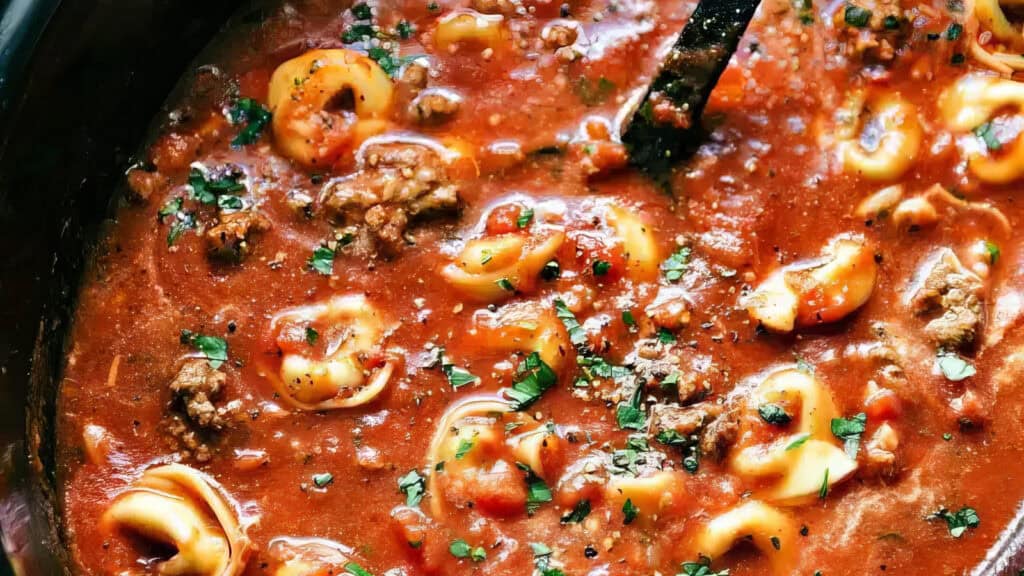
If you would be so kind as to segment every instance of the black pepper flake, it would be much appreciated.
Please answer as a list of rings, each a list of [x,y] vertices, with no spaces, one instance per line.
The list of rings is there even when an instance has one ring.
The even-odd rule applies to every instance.
[[[589,559],[597,558],[598,552],[592,545],[587,545],[584,550],[584,556]]]

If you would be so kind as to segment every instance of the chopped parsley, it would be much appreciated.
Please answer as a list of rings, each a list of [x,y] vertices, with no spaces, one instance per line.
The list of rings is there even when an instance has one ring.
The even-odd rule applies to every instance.
[[[173,246],[183,233],[188,230],[196,228],[196,222],[194,213],[179,211],[174,215],[175,217],[169,229],[166,239],[167,246]]]
[[[772,425],[783,426],[791,422],[792,418],[781,405],[774,403],[765,403],[758,406],[758,413],[764,421]]]
[[[810,438],[810,434],[802,434],[791,442],[785,447],[784,451],[790,451],[798,448],[807,442]]]
[[[561,273],[560,265],[557,260],[552,259],[546,263],[541,270],[540,274],[543,279],[548,281],[552,281],[559,278]]]
[[[272,116],[271,112],[254,99],[248,98],[240,98],[229,111],[229,119],[233,125],[244,124],[244,126],[230,143],[235,148],[251,144],[257,141],[265,128],[270,123]]]
[[[621,403],[617,406],[616,419],[619,427],[623,429],[636,430],[642,430],[646,423],[646,416],[641,407],[641,397],[643,392],[643,388],[638,386],[632,395],[628,403]]]
[[[831,430],[834,436],[844,442],[844,449],[848,456],[855,459],[859,448],[861,438],[866,428],[867,417],[865,413],[859,413],[848,419],[844,418],[833,418],[830,424]]]
[[[342,39],[343,43],[350,44],[360,42],[368,38],[373,38],[377,36],[377,32],[372,24],[363,23],[361,24],[356,24],[346,29],[342,35]]]
[[[988,150],[993,151],[997,151],[1001,149],[1002,145],[996,134],[994,125],[990,122],[985,122],[974,129],[973,133],[984,143]]]
[[[515,288],[511,281],[507,278],[503,277],[495,281],[498,286],[504,290],[510,292],[514,292]]]
[[[852,4],[848,4],[845,8],[844,16],[844,20],[847,25],[858,28],[863,28],[869,25],[872,14],[870,10]]]
[[[516,221],[517,227],[521,229],[526,228],[531,222],[534,216],[534,209],[528,208],[521,212]]]
[[[437,348],[437,358],[442,372],[454,390],[463,386],[479,382],[480,378],[463,368],[459,367],[448,361],[445,355],[444,348]]]
[[[823,478],[821,486],[819,490],[818,496],[820,500],[824,500],[827,496],[829,491],[829,468],[826,468],[824,472]]]
[[[527,496],[526,505],[527,514],[531,516],[537,511],[542,504],[552,501],[553,497],[550,489],[541,477],[536,475],[532,469],[527,465],[517,461],[516,465],[526,473]]]
[[[587,347],[588,343],[587,335],[584,329],[566,303],[560,299],[555,299],[554,304],[556,313],[556,317],[560,320],[570,336],[570,342],[578,349],[582,347]]]
[[[602,276],[607,275],[611,268],[611,263],[607,261],[598,259],[592,263],[592,269],[595,276]]]
[[[507,390],[506,394],[513,403],[513,409],[519,411],[525,410],[540,398],[542,394],[556,384],[558,375],[542,360],[537,352],[532,352],[520,363],[517,369],[517,379],[511,388]]]
[[[986,240],[984,244],[985,249],[989,257],[990,264],[994,265],[998,262],[1001,253],[1000,249],[998,245],[990,241]]]
[[[306,327],[305,332],[305,339],[308,345],[313,346],[315,345],[319,338],[319,334],[314,328],[310,327]]]
[[[334,479],[332,473],[320,473],[312,475],[312,480],[315,486],[319,488],[324,488],[333,482]]]
[[[455,453],[455,459],[460,460],[464,458],[472,449],[474,445],[473,439],[466,439],[464,438],[460,440],[459,444]]]
[[[315,249],[307,261],[308,268],[323,275],[329,276],[333,274],[333,265],[336,252],[331,248],[324,246],[320,246]]]
[[[349,561],[351,562],[346,563],[344,567],[345,571],[353,576],[374,576],[357,563]]]
[[[949,25],[946,31],[946,36],[947,40],[952,41],[959,40],[962,35],[963,29],[962,24],[954,22]]]
[[[621,318],[624,324],[628,327],[635,327],[637,324],[635,318],[630,310],[623,310],[621,313]]]
[[[563,572],[556,568],[550,568],[550,561],[553,553],[550,547],[542,543],[530,543],[530,547],[534,555],[534,564],[540,576],[565,576]]]
[[[964,507],[954,513],[943,507],[933,514],[927,517],[928,520],[938,519],[942,519],[946,521],[950,535],[956,538],[960,538],[969,528],[972,529],[980,526],[980,519],[976,511],[972,508],[968,507]]]
[[[239,210],[243,208],[244,204],[241,198],[235,195],[222,195],[217,198],[217,204],[219,208],[226,210]]]
[[[462,559],[468,558],[475,562],[480,562],[486,559],[486,551],[481,547],[471,547],[465,540],[459,539],[452,541],[449,547],[449,551],[454,557]]]
[[[218,178],[210,179],[198,168],[191,168],[188,183],[192,190],[192,198],[203,204],[211,205],[217,203],[219,196],[227,194],[232,195],[245,189],[245,185],[238,181],[245,176],[242,172],[232,168]]]
[[[672,332],[667,329],[663,327],[659,327],[657,334],[658,341],[664,344],[674,344],[677,340],[675,336]]]
[[[415,26],[406,20],[400,20],[396,26],[396,30],[400,38],[405,39],[409,39],[415,32]]]
[[[228,344],[224,339],[219,337],[199,334],[194,334],[190,331],[182,330],[180,338],[181,343],[190,345],[202,354],[205,359],[207,359],[211,367],[215,369],[219,368],[224,362],[228,360]]]
[[[158,220],[162,222],[165,217],[171,216],[175,215],[182,210],[183,200],[181,197],[176,197],[163,205],[158,212]]]
[[[681,566],[681,572],[676,576],[729,576],[729,570],[725,569],[720,571],[715,571],[711,569],[711,562],[710,558],[702,556],[697,562],[684,562]]]
[[[359,3],[352,6],[350,9],[352,16],[359,20],[368,20],[372,19],[372,11],[369,5],[365,3]]]
[[[883,25],[886,30],[898,30],[900,27],[900,22],[899,18],[893,15],[887,15],[883,21]]]
[[[591,505],[589,500],[583,499],[576,503],[572,510],[560,518],[560,524],[580,523],[591,513]]]
[[[413,470],[397,479],[398,486],[400,490],[406,497],[406,505],[412,507],[417,506],[421,501],[425,492],[425,480],[416,470]]]
[[[975,375],[976,373],[974,366],[956,354],[951,352],[940,352],[937,358],[938,367],[945,378],[954,382],[958,382]]]
[[[639,513],[639,510],[632,502],[628,497],[623,505],[622,509],[624,516],[624,524],[627,525],[631,524],[637,517]]]
[[[663,273],[665,278],[670,282],[676,282],[681,279],[687,268],[692,251],[689,246],[681,246],[661,264],[660,268]]]

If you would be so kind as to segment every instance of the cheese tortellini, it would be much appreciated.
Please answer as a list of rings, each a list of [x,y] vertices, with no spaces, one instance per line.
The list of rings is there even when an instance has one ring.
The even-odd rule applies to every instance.
[[[773,574],[780,576],[787,576],[792,574],[796,563],[797,531],[794,520],[779,510],[762,502],[756,500],[747,502],[713,518],[698,534],[696,542],[698,555],[714,559],[720,557],[729,551],[738,541],[749,538],[757,549],[770,560]]]
[[[902,98],[899,94],[888,92],[875,94],[869,97],[862,91],[854,91],[849,96],[843,111],[837,131],[839,150],[844,169],[848,173],[876,181],[894,180],[902,176],[914,163],[921,147],[922,129],[915,106]]]
[[[327,539],[317,538],[280,537],[271,541],[268,547],[269,555],[276,565],[272,576],[328,576],[344,573],[345,566],[350,562],[353,552],[349,547]]]
[[[861,236],[843,235],[832,240],[824,250],[822,258],[788,265],[773,272],[752,292],[741,299],[741,305],[747,309],[751,317],[769,330],[776,332],[790,332],[795,328],[836,321],[852,313],[866,302],[873,292],[878,268],[873,252]]]
[[[1024,110],[1024,83],[982,75],[968,75],[961,78],[947,89],[940,98],[939,107],[946,125],[952,130],[965,133],[975,130],[989,122],[1001,111],[1011,109],[1018,115]],[[968,170],[981,181],[992,184],[1007,184],[1024,176],[1024,144],[1019,136],[1009,146],[1001,146],[997,156],[985,150],[986,146],[981,142],[967,155]]]
[[[605,498],[620,509],[628,499],[646,518],[653,514],[657,514],[679,502],[676,498],[682,496],[685,491],[685,487],[681,472],[673,470],[660,470],[648,476],[611,476],[605,488]]]
[[[270,81],[268,99],[273,116],[272,125],[275,143],[284,155],[308,167],[326,168],[347,159],[363,140],[384,130],[393,105],[394,89],[391,79],[374,60],[358,52],[342,49],[311,50],[283,63],[274,72]]]
[[[749,409],[756,414],[760,405],[776,403],[800,406],[799,415],[795,417],[795,430],[769,443],[749,445],[735,452],[730,461],[730,468],[740,476],[770,481],[760,493],[761,498],[783,504],[798,504],[819,495],[824,486],[831,486],[849,477],[857,468],[857,461],[841,449],[831,432],[831,420],[839,416],[829,389],[815,377],[796,369],[782,369],[771,374],[758,386],[751,397]]]
[[[498,515],[514,514],[523,510],[524,500],[515,492],[523,487],[523,472],[517,464],[526,465],[531,473],[543,479],[552,475],[554,462],[560,452],[561,439],[554,427],[542,425],[523,413],[514,411],[510,403],[496,394],[468,398],[451,406],[438,423],[426,459],[430,474],[428,482],[431,515],[441,519],[451,495],[473,500],[475,509]]]
[[[370,402],[384,390],[395,368],[395,361],[385,356],[380,347],[386,328],[381,312],[362,294],[331,297],[328,301],[287,310],[277,315],[272,322],[271,329],[282,352],[280,368],[277,375],[269,376],[280,394],[296,407],[307,410],[322,410],[355,407]]]
[[[158,565],[157,571],[164,575],[234,576],[242,573],[252,549],[234,506],[213,480],[195,469],[179,464],[169,464],[148,470],[125,492],[118,497],[102,517],[102,527],[106,530],[124,529],[153,542],[171,547],[174,551],[172,556]]]
[[[455,260],[442,268],[441,275],[453,287],[466,296],[482,302],[496,302],[510,297],[516,292],[530,292],[536,284],[539,273],[547,262],[552,259],[565,240],[565,231],[555,228],[539,229],[535,234],[510,233],[469,240]]]
[[[437,49],[446,50],[456,44],[470,43],[494,50],[500,49],[506,41],[506,36],[503,25],[504,18],[500,15],[483,14],[467,9],[452,12],[440,20],[434,33],[434,42]]]
[[[625,257],[627,269],[626,275],[633,280],[647,282],[657,280],[661,258],[653,231],[650,226],[634,213],[624,208],[616,206],[609,206],[606,213],[606,220],[608,224],[615,232],[621,243]]]

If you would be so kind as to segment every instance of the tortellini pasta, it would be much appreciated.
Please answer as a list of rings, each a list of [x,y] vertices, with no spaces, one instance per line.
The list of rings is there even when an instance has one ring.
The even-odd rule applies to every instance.
[[[511,233],[481,238],[468,241],[456,259],[442,268],[441,275],[452,286],[466,296],[482,302],[496,302],[510,297],[516,292],[529,292],[536,284],[538,275],[546,263],[552,259],[565,240],[565,231],[556,228],[540,229],[534,234]]]
[[[395,368],[395,362],[379,350],[385,334],[385,324],[380,311],[364,296],[356,294],[331,297],[328,301],[287,310],[277,315],[271,323],[271,333],[276,335],[282,354],[278,375],[268,375],[280,394],[299,409],[322,410],[354,407],[370,402],[384,390]],[[318,336],[310,343],[310,329]]]
[[[513,411],[509,402],[497,395],[474,396],[454,404],[438,422],[426,459],[430,474],[427,487],[430,495],[430,512],[436,518],[440,518],[448,506],[443,484],[457,482],[463,490],[477,498],[477,509],[499,514],[511,512],[511,508],[520,505],[507,488],[523,486],[522,471],[517,469],[517,463],[527,466],[532,473],[542,478],[550,476],[552,463],[559,453],[561,439],[554,428],[542,425],[523,413]]]
[[[776,403],[799,404],[800,411],[795,423],[795,430],[769,443],[749,445],[735,452],[730,460],[730,468],[741,476],[770,481],[760,492],[760,497],[781,504],[799,504],[820,494],[823,486],[829,487],[849,477],[857,468],[857,461],[840,448],[831,431],[831,420],[839,416],[830,392],[816,377],[795,369],[782,369],[769,375],[752,394],[749,407],[754,413],[763,404]]]
[[[505,41],[505,34],[503,25],[504,19],[501,15],[482,14],[472,10],[466,9],[452,12],[441,19],[434,33],[434,42],[437,49],[448,50],[452,45],[470,43],[494,50],[500,49]]]
[[[327,576],[344,573],[344,567],[350,562],[353,552],[350,548],[333,541],[320,538],[279,537],[271,541],[268,547],[270,555],[277,565],[273,571],[273,576]]]
[[[656,514],[680,502],[675,498],[683,496],[685,488],[684,483],[681,477],[682,472],[671,470],[660,470],[648,476],[633,477],[623,476],[614,476],[610,478],[605,488],[605,498],[620,508],[628,500],[647,517],[651,514]]]
[[[191,575],[234,576],[242,573],[252,549],[234,506],[222,492],[213,480],[195,469],[179,464],[169,464],[148,470],[125,492],[119,496],[101,518],[105,530],[123,529],[135,533],[150,541],[172,547],[175,553],[157,566],[158,573],[166,575]]]
[[[1024,45],[1024,39],[1018,26],[1011,23],[1003,9],[1003,4],[1012,5],[1020,3],[1009,0],[974,0],[974,15],[977,21],[974,26],[969,20],[966,28],[971,55],[983,65],[1006,76],[1010,76],[1015,71],[1024,70],[1024,57],[1020,53]],[[991,41],[986,41],[984,46],[979,42],[978,27],[983,30],[982,34],[991,36]]]
[[[627,270],[626,275],[636,281],[652,281],[657,279],[661,259],[655,237],[650,226],[634,213],[624,208],[616,206],[609,206],[606,213],[606,220],[608,224],[615,232],[621,242],[626,261]]]
[[[494,313],[482,311],[476,316],[473,337],[483,343],[486,348],[500,351],[537,352],[541,360],[557,372],[563,363],[565,351],[571,348],[563,326],[550,308],[542,307],[537,302],[520,302],[504,306]]]
[[[741,305],[747,309],[751,317],[769,330],[777,332],[789,332],[798,326],[807,326],[836,321],[852,313],[867,301],[874,289],[878,267],[871,249],[860,236],[841,235],[830,242],[819,259],[788,265],[773,272],[752,292],[741,299]]]
[[[712,519],[699,533],[696,540],[697,551],[699,555],[714,559],[726,554],[738,541],[749,538],[757,549],[770,560],[773,573],[779,576],[787,576],[793,573],[797,556],[797,530],[793,519],[779,510],[757,500],[744,503]]]
[[[363,140],[384,130],[394,101],[394,89],[391,79],[374,60],[358,52],[342,49],[311,50],[281,64],[274,72],[270,80],[268,101],[273,115],[272,125],[275,143],[284,155],[308,167],[328,167],[351,156],[352,152]]]
[[[1024,84],[1011,80],[979,75],[968,75],[961,78],[947,89],[940,98],[939,105],[944,121],[949,129],[964,133],[974,130],[992,120],[996,114],[1006,109],[1012,109],[1019,115],[1024,107]],[[1002,146],[997,155],[984,151],[986,147],[981,143],[968,153],[967,159],[970,172],[983,182],[994,184],[1004,184],[1012,182],[1024,175],[1024,144],[1019,136],[1009,146]]]
[[[914,163],[920,150],[922,138],[922,129],[915,106],[904,99],[897,93],[887,92],[875,94],[869,97],[862,91],[855,91],[849,95],[837,129],[839,151],[845,172],[871,180],[884,181],[900,178]]]

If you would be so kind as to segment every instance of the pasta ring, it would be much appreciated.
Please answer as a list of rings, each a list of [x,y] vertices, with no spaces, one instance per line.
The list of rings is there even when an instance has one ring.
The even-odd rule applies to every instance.
[[[846,111],[839,130],[839,150],[845,172],[880,182],[897,179],[909,170],[918,156],[922,139],[922,129],[914,106],[900,97],[898,93],[886,92],[867,99],[862,91],[855,91],[848,99]],[[865,109],[869,110],[882,131],[877,148],[871,151],[865,149],[860,140],[863,127],[862,114]]]
[[[250,542],[238,520],[235,506],[228,499],[214,480],[193,468],[179,464],[170,464],[147,470],[126,492],[122,493],[103,515],[102,524],[108,530],[117,527],[128,529],[154,541],[173,546],[176,551],[174,555],[157,566],[158,573],[166,575],[187,575],[234,576],[242,573],[252,549]]]
[[[939,99],[939,108],[946,124],[953,131],[968,132],[987,122],[1002,109],[1012,107],[1019,113],[1024,109],[1024,84],[1011,80],[979,75],[967,75],[960,79],[946,90]],[[1019,136],[1003,153],[996,157],[975,151],[968,154],[968,170],[984,182],[992,184],[1007,184],[1024,176],[1024,143]]]
[[[273,115],[272,125],[275,143],[286,156],[308,167],[328,167],[349,157],[363,140],[386,129],[394,98],[394,89],[391,79],[374,60],[357,52],[343,49],[313,50],[279,65],[270,80],[268,101]]]
[[[484,302],[495,302],[511,297],[515,291],[526,292],[532,289],[543,266],[554,256],[565,240],[565,233],[561,230],[553,230],[545,235],[531,236],[515,233],[470,240],[456,259],[442,268],[441,275],[451,285],[465,295]]]
[[[749,501],[714,518],[702,529],[697,538],[697,549],[699,554],[713,559],[725,554],[740,540],[749,537],[761,553],[768,557],[774,574],[784,576],[792,574],[796,562],[797,532],[793,519],[779,510],[760,501]]]
[[[378,350],[386,328],[379,312],[363,295],[332,296],[328,301],[287,310],[277,315],[271,323],[271,333],[277,333],[289,325],[305,327],[318,320],[329,323],[323,337],[327,339],[327,354],[323,360],[312,359],[298,351],[287,351],[283,354],[278,374],[269,376],[278,392],[293,405],[303,410],[324,410],[357,407],[371,402],[383,391],[395,369],[395,361],[387,358],[368,379],[365,373],[373,367],[366,364],[363,357]]]

